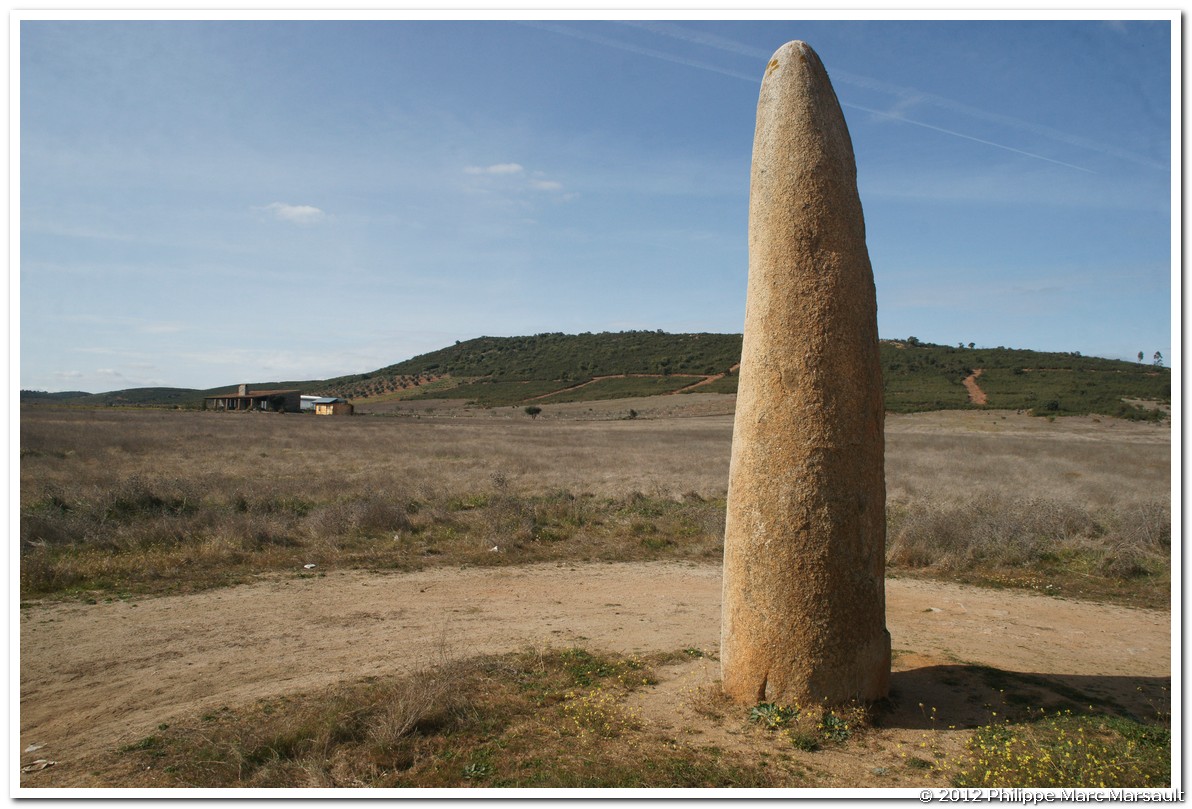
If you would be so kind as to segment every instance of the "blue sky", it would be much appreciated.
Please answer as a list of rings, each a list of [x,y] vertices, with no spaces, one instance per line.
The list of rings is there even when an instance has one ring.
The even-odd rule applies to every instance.
[[[1172,356],[1171,21],[740,21],[76,21],[24,19],[20,24],[20,387],[96,391],[155,385],[190,387],[325,377],[371,370],[473,336],[635,329],[739,332],[743,326],[749,170],[758,86],[770,54],[791,38],[811,43],[828,69],[851,130],[877,288],[881,337],[1066,351],[1121,358]]]

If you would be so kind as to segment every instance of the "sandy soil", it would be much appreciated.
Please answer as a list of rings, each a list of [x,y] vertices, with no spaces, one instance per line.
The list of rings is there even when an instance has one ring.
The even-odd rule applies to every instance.
[[[21,786],[110,786],[112,750],[152,734],[158,725],[211,709],[361,677],[424,667],[442,658],[519,649],[531,645],[571,645],[625,652],[701,649],[714,658],[719,636],[720,568],[690,563],[559,565],[390,574],[333,571],[322,577],[277,576],[250,585],[192,595],[110,603],[32,605],[20,612],[20,745],[22,766],[38,759],[54,760],[55,766],[22,776]],[[1170,674],[1170,616],[1162,613],[921,580],[901,579],[888,582],[888,622],[895,650],[894,711],[885,721],[900,733],[922,732],[926,718],[918,703],[938,707],[941,721],[957,725],[982,721],[974,663],[1052,683],[1051,691],[1104,702],[1142,715],[1153,712]],[[641,697],[645,713],[661,723],[695,721],[663,710],[686,691],[715,680],[716,664],[709,657],[662,670],[659,684]],[[833,772],[843,785],[880,785],[873,762],[890,737],[836,758]]]
[[[986,405],[988,400],[985,393],[979,386],[976,380],[982,375],[984,369],[976,369],[962,381],[967,390],[970,402],[977,405]]]

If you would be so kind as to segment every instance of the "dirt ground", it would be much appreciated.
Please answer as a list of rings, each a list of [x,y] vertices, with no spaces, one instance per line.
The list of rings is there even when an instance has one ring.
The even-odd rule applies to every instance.
[[[518,568],[435,570],[406,574],[339,572],[274,576],[249,585],[197,594],[87,605],[74,603],[26,606],[20,615],[20,764],[50,759],[55,765],[21,776],[22,787],[120,786],[113,751],[153,733],[158,725],[208,710],[353,679],[421,668],[447,657],[572,644],[618,652],[701,650],[707,656],[661,669],[658,683],[639,695],[643,716],[665,733],[706,735],[707,742],[748,745],[753,735],[723,725],[712,727],[691,709],[693,694],[719,677],[715,655],[719,639],[720,567],[690,563],[545,564]],[[893,778],[896,750],[935,725],[965,727],[989,720],[990,666],[1006,690],[1038,691],[1018,696],[1044,702],[1061,694],[1145,716],[1167,710],[1171,643],[1169,614],[923,580],[893,579],[887,583],[887,621],[894,644],[893,708],[869,742],[838,753],[806,754],[821,782],[841,786],[910,786],[911,780]],[[924,706],[938,709],[934,723]]]

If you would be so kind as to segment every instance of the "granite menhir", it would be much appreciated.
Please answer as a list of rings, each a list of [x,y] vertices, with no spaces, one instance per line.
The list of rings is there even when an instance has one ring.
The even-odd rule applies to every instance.
[[[724,691],[738,701],[828,705],[881,699],[888,693],[891,640],[885,626],[884,565],[885,528],[884,413],[873,275],[867,249],[851,141],[838,100],[819,57],[807,44],[795,40],[781,47],[769,62],[761,85],[752,161],[747,304],[730,468],[724,560],[721,658]]]

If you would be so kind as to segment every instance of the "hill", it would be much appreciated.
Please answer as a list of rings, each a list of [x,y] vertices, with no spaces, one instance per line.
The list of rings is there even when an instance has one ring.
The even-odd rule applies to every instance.
[[[523,337],[479,337],[370,372],[321,380],[254,383],[254,388],[297,388],[304,392],[362,400],[462,398],[481,406],[544,404],[691,392],[735,393],[737,381],[735,369],[741,353],[741,334],[631,332],[577,334],[547,333]],[[911,337],[904,340],[883,340],[880,347],[888,412],[904,412],[981,407],[971,401],[970,386],[974,381],[988,398],[986,407],[1029,411],[1040,415],[1099,414],[1135,419],[1162,419],[1162,411],[1138,403],[1170,403],[1170,372],[1165,368],[1080,355],[1006,348],[972,348],[928,344]],[[203,397],[233,390],[235,385],[212,389],[146,388],[99,394],[47,394],[22,390],[22,401],[94,405],[201,406]]]
[[[516,404],[546,396],[553,402],[649,395],[671,392],[727,372],[740,360],[741,335],[716,334],[671,334],[662,332],[632,331],[613,333],[585,333],[577,335],[547,333],[524,337],[479,337],[369,373],[327,380],[324,389],[329,394],[358,399],[389,395],[441,398],[465,398],[489,406]]]
[[[106,405],[187,406],[201,406],[204,392],[199,390],[184,388],[156,387],[145,387],[96,394],[78,391],[48,393],[43,391],[27,390],[20,390],[20,399],[22,403],[48,403],[102,406]]]
[[[465,398],[482,406],[505,406],[532,402],[542,404],[693,391],[735,393],[737,378],[733,370],[741,354],[741,334],[673,334],[639,331],[572,335],[553,333],[507,338],[485,337],[460,343],[370,373],[326,380],[324,392],[353,399],[404,398]],[[986,406],[1055,415],[1095,413],[1137,419],[1162,418],[1161,411],[1128,403],[1124,399],[1157,402],[1170,402],[1170,372],[1165,368],[1073,354],[1005,348],[970,348],[928,344],[911,337],[904,340],[883,340],[880,345],[887,410],[893,413],[974,407],[964,380],[980,370],[979,385],[989,398]]]
[[[912,337],[904,341],[882,341],[881,352],[887,412],[906,412],[973,407],[964,380],[980,370],[976,383],[988,397],[988,407],[1029,411],[1037,415],[1074,415],[1097,414],[1156,421],[1164,416],[1160,409],[1127,402],[1169,403],[1171,394],[1169,369],[1125,361],[1083,356],[1078,353],[1043,352],[1005,348],[964,348],[921,343]]]
[[[26,390],[22,389],[20,392],[20,400],[24,403],[59,403],[93,395],[86,392],[77,391],[50,392],[35,390]]]

